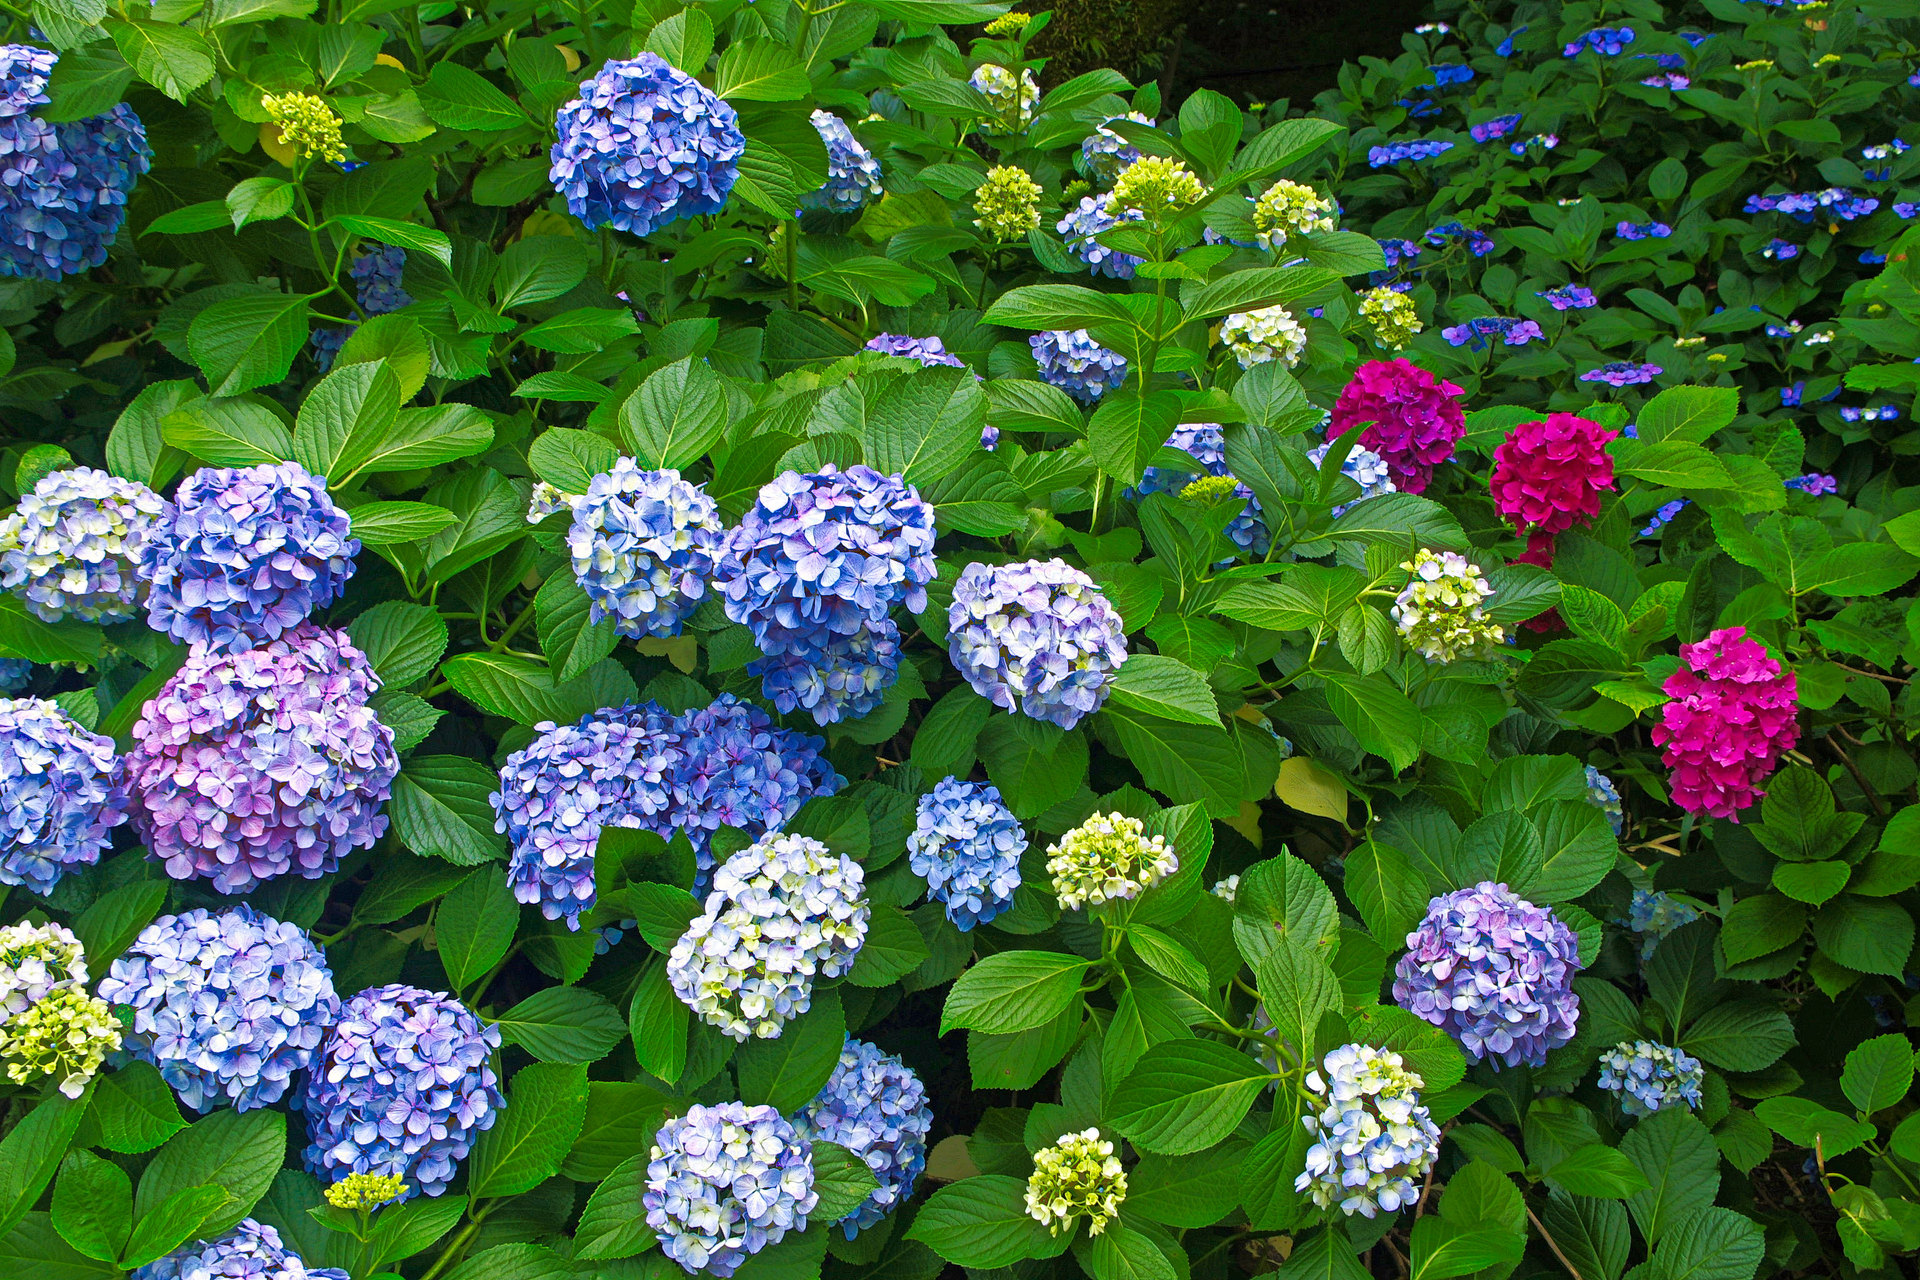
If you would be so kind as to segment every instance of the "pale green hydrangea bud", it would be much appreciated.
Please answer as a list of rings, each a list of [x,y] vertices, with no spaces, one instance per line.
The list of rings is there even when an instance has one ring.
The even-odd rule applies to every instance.
[[[1086,1217],[1090,1235],[1099,1235],[1118,1212],[1127,1191],[1127,1178],[1115,1154],[1113,1143],[1102,1138],[1097,1127],[1062,1135],[1056,1143],[1036,1153],[1026,1192],[1027,1215],[1047,1226],[1053,1236],[1072,1229],[1077,1218]]]
[[[1001,243],[1017,240],[1040,225],[1039,203],[1043,188],[1025,170],[1015,166],[996,166],[988,171],[983,182],[975,194],[975,210],[979,216],[973,223]]]
[[[294,92],[282,95],[264,95],[260,103],[274,124],[279,127],[282,141],[300,157],[316,157],[333,163],[347,158],[341,131],[341,119],[322,98],[311,94]]]
[[[1112,193],[1116,203],[1124,208],[1140,210],[1150,216],[1159,212],[1175,212],[1197,203],[1205,196],[1206,190],[1198,177],[1179,160],[1167,157],[1146,156],[1128,166],[1115,180]]]
[[[1060,904],[1067,909],[1101,905],[1112,900],[1131,900],[1178,869],[1178,856],[1162,836],[1146,837],[1142,821],[1119,813],[1096,814],[1049,846],[1047,868]]]
[[[1253,216],[1257,242],[1265,249],[1276,252],[1285,244],[1290,235],[1333,230],[1336,225],[1334,204],[1320,196],[1311,186],[1285,179],[1276,182],[1255,201]]]
[[[1493,657],[1506,636],[1502,627],[1488,618],[1482,606],[1495,592],[1478,567],[1456,553],[1422,549],[1400,567],[1413,576],[1398,596],[1391,612],[1407,645],[1431,662],[1450,663],[1462,657]]]
[[[1007,12],[987,23],[984,30],[987,35],[998,36],[1015,34],[1024,30],[1032,22],[1032,15],[1020,12]]]
[[[1391,350],[1402,350],[1423,328],[1415,304],[1409,295],[1383,286],[1366,291],[1361,298],[1359,313],[1372,329],[1378,342]]]
[[[397,1175],[365,1173],[351,1173],[326,1188],[325,1197],[331,1206],[351,1211],[371,1210],[404,1197],[411,1188]]]
[[[106,1002],[76,987],[58,989],[0,1028],[0,1058],[5,1060],[8,1079],[23,1085],[44,1077],[56,1077],[61,1094],[78,1099],[109,1053],[121,1046],[123,1028]]]

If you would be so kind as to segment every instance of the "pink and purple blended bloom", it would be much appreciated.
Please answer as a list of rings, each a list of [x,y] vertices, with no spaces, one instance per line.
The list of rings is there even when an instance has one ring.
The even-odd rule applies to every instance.
[[[1796,677],[1739,626],[1714,631],[1703,641],[1679,647],[1685,666],[1667,679],[1662,690],[1672,699],[1662,709],[1662,722],[1652,730],[1652,741],[1663,748],[1662,759],[1671,771],[1670,786],[1673,802],[1687,812],[1734,820],[1766,793],[1760,788],[1798,739]]]
[[[1335,437],[1366,423],[1358,442],[1387,462],[1398,490],[1417,494],[1425,491],[1436,467],[1452,458],[1456,443],[1466,432],[1461,388],[1403,359],[1363,363],[1337,398],[1326,433]]]

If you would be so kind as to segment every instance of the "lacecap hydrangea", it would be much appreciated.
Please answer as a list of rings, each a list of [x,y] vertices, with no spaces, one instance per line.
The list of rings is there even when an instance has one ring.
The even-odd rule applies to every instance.
[[[833,1142],[855,1153],[874,1174],[879,1186],[862,1203],[837,1222],[848,1240],[854,1239],[860,1230],[873,1226],[911,1197],[915,1181],[925,1166],[933,1116],[922,1082],[901,1060],[870,1043],[848,1037],[830,1079],[817,1096],[793,1118],[796,1131],[803,1139]]]
[[[217,913],[202,909],[162,916],[146,927],[100,985],[100,997],[131,1010],[133,1026],[125,1044],[132,1056],[152,1063],[184,1102],[203,1113],[226,1103],[241,1112],[278,1102],[289,1090],[294,1072],[308,1068],[326,1030],[339,1016],[341,1006],[324,955],[301,928],[240,905]]]
[[[950,660],[975,691],[998,706],[1070,729],[1105,703],[1115,673],[1127,657],[1122,620],[1092,579],[1059,559],[996,565],[970,563],[958,577],[948,615]]]
[[[850,970],[866,936],[870,916],[861,865],[806,836],[769,834],[728,858],[717,870],[702,911],[671,948],[666,970],[671,989],[699,1018],[736,1040],[778,1038],[788,1021],[810,1009],[815,979],[840,977]]]
[[[748,1257],[782,1240],[789,1231],[802,1232],[819,1199],[813,1185],[812,1142],[772,1106],[727,1102],[712,1106],[694,1104],[684,1115],[671,1119],[656,1134],[650,1150],[645,1189],[641,1198],[648,1226],[657,1234],[663,1252],[688,1273],[730,1277]]]
[[[609,60],[593,78],[580,84],[580,96],[558,109],[549,178],[572,214],[590,228],[606,226],[642,237],[676,220],[721,212],[736,181],[745,143],[734,109],[692,78],[649,51],[628,60]]]
[[[500,1032],[451,996],[398,983],[362,991],[344,1002],[339,1019],[327,1033],[294,1105],[306,1113],[309,1142],[302,1155],[307,1170],[326,1182],[354,1172],[399,1177],[416,1193],[442,1195],[479,1133],[491,1127],[505,1104],[489,1056],[501,1046]]]
[[[1127,377],[1128,363],[1125,357],[1096,343],[1085,329],[1040,332],[1030,336],[1029,342],[1041,380],[1064,391],[1083,405],[1093,405],[1106,391],[1118,388]]]
[[[314,879],[335,871],[340,857],[376,842],[388,827],[383,809],[399,767],[391,729],[381,724],[368,700],[381,684],[364,654],[337,631],[302,622],[271,643],[233,654],[196,649],[142,711],[125,764],[133,827],[175,879],[206,878],[222,893],[244,893],[284,873]]]
[[[144,546],[140,573],[151,584],[147,603],[150,625],[179,642],[237,653],[275,639],[339,597],[352,574],[361,543],[351,536],[351,519],[329,498],[324,481],[293,461],[240,468],[204,468],[184,480]]]
[[[0,885],[20,886],[45,897],[70,870],[95,864],[111,842],[111,829],[126,820],[127,800],[121,763],[111,738],[89,732],[51,700],[0,698]]]
[[[566,538],[575,580],[590,598],[589,623],[611,619],[616,634],[632,638],[679,636],[684,622],[704,598],[722,550],[725,531],[717,507],[700,486],[683,479],[677,469],[646,470],[631,458],[621,457],[609,471],[593,476],[585,494],[567,498],[573,518]]]
[[[960,780],[949,775],[917,801],[915,827],[907,842],[911,871],[926,880],[930,899],[944,904],[947,917],[962,933],[993,919],[1012,906],[1014,893],[1021,882],[1020,859],[1028,844],[1026,834],[994,785]]]
[[[877,160],[854,136],[844,121],[829,112],[816,109],[811,114],[811,120],[827,150],[828,176],[825,184],[802,199],[805,206],[841,212],[857,211],[871,198],[882,194],[881,171]]]
[[[165,508],[165,502],[147,486],[88,467],[76,467],[45,474],[0,524],[0,585],[13,592],[31,614],[51,624],[68,617],[101,624],[122,623],[135,615],[143,585],[137,573],[143,550]]]
[[[1132,900],[1179,869],[1178,854],[1162,835],[1147,836],[1142,820],[1118,813],[1095,814],[1068,832],[1047,849],[1047,869],[1061,907],[1071,910],[1122,900]]]
[[[1661,709],[1662,720],[1650,734],[1669,770],[1672,801],[1689,813],[1732,819],[1764,795],[1762,785],[1798,740],[1797,678],[1739,626],[1712,631],[1703,641],[1679,646],[1683,664],[1661,686],[1670,699]]]
[[[1518,897],[1504,884],[1487,881],[1433,898],[1419,927],[1407,937],[1408,952],[1397,962],[1391,994],[1398,1005],[1452,1035],[1473,1062],[1486,1061],[1494,1066],[1543,1065],[1548,1051],[1572,1041],[1579,1015],[1579,998],[1571,986],[1574,973],[1581,968],[1577,936],[1549,910]]]
[[[131,1280],[349,1280],[348,1272],[335,1268],[309,1268],[299,1255],[286,1248],[276,1228],[249,1217],[243,1219],[234,1229],[213,1240],[195,1240],[132,1272]]]
[[[1617,1094],[1622,1110],[1629,1116],[1644,1117],[1664,1109],[1685,1106],[1696,1111],[1702,1104],[1703,1067],[1700,1061],[1681,1050],[1644,1040],[1621,1043],[1600,1055],[1598,1088]]]
[[[1416,1180],[1422,1180],[1438,1160],[1440,1132],[1419,1097],[1423,1078],[1406,1068],[1399,1053],[1360,1044],[1346,1044],[1327,1053],[1316,1070],[1307,1073],[1303,1084],[1323,1107],[1302,1117],[1302,1123],[1315,1138],[1295,1183],[1296,1192],[1307,1193],[1322,1210],[1337,1206],[1343,1214],[1373,1217],[1379,1212],[1396,1213],[1417,1199]]]
[[[1164,447],[1187,453],[1199,465],[1200,474],[1227,479],[1231,474],[1226,461],[1222,426],[1211,423],[1179,425],[1164,443]],[[1262,557],[1270,547],[1270,537],[1259,502],[1250,488],[1236,481],[1231,490],[1233,498],[1245,500],[1245,507],[1227,526],[1226,533],[1245,556]],[[1161,491],[1178,495],[1194,481],[1195,472],[1157,465],[1147,466],[1135,491],[1139,496]]]

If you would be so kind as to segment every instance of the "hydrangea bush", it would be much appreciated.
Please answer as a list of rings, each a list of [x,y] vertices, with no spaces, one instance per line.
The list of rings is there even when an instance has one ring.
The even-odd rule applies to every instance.
[[[1032,51],[1051,15],[968,0],[676,0],[627,6],[28,2],[0,48],[0,423],[0,1274],[25,1280],[668,1280],[1039,1280],[1894,1277],[1920,1253],[1917,726],[1920,322],[1920,33],[1898,4],[1439,2],[1395,57],[1343,66],[1311,109],[1241,103],[1180,73],[1063,75]]]

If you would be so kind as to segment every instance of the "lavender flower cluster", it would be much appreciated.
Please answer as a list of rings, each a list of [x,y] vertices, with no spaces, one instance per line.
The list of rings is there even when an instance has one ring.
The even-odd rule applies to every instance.
[[[1368,163],[1371,168],[1393,167],[1405,160],[1422,161],[1435,158],[1454,148],[1454,143],[1432,140],[1407,140],[1369,148]]]
[[[1600,55],[1610,57],[1619,55],[1636,38],[1634,30],[1629,27],[1610,28],[1597,27],[1564,46],[1563,56],[1573,58],[1590,49]]]
[[[644,470],[631,458],[621,457],[610,471],[593,476],[585,494],[568,499],[573,518],[566,538],[575,580],[589,596],[591,624],[611,618],[616,634],[629,638],[679,636],[685,619],[701,603],[723,549],[725,531],[716,505],[701,487],[684,480],[677,470]]]
[[[1066,248],[1088,267],[1091,274],[1121,280],[1132,279],[1143,258],[1102,245],[1095,237],[1124,222],[1141,221],[1145,216],[1143,210],[1119,206],[1111,192],[1095,196],[1085,197],[1056,224],[1056,229],[1065,239]]]
[[[658,1235],[663,1252],[689,1273],[730,1277],[748,1257],[782,1240],[789,1231],[802,1232],[819,1198],[813,1187],[812,1143],[772,1106],[728,1102],[713,1106],[697,1104],[659,1129],[651,1146],[643,1202],[648,1226]]]
[[[1465,345],[1476,351],[1486,350],[1496,338],[1509,347],[1523,346],[1536,339],[1544,340],[1544,333],[1536,321],[1507,317],[1480,317],[1455,326],[1442,328],[1442,336],[1451,346],[1458,347]]]
[[[923,338],[889,333],[881,333],[866,343],[864,349],[891,356],[915,360],[923,367],[965,367],[964,362],[947,351],[942,340],[937,335]]]
[[[1085,329],[1044,331],[1031,335],[1029,341],[1040,378],[1045,382],[1062,390],[1082,405],[1093,405],[1107,391],[1120,387],[1127,377],[1128,363],[1125,357],[1096,343]]]
[[[1593,290],[1583,285],[1570,283],[1544,291],[1539,291],[1534,295],[1547,301],[1556,312],[1587,309],[1598,305],[1598,299]]]
[[[1746,213],[1778,212],[1786,214],[1803,223],[1812,223],[1819,217],[1846,222],[1869,216],[1879,208],[1880,201],[1874,197],[1857,196],[1844,187],[1831,187],[1820,191],[1808,192],[1783,192],[1748,196],[1743,208]]]
[[[1398,491],[1391,478],[1391,469],[1381,456],[1355,443],[1342,461],[1340,471],[1359,486],[1361,491],[1358,497],[1349,502],[1334,506],[1330,514],[1336,518],[1362,501]],[[1324,442],[1307,452],[1307,459],[1318,468],[1323,468],[1325,459],[1331,447],[1331,442]]]
[[[1650,363],[1611,362],[1578,375],[1581,382],[1603,382],[1618,389],[1631,385],[1647,384],[1664,371],[1662,367]]]
[[[1702,1105],[1703,1067],[1699,1060],[1676,1048],[1641,1040],[1620,1044],[1600,1055],[1599,1089],[1617,1094],[1623,1111],[1630,1116],[1642,1117],[1682,1105],[1697,1111]]]
[[[339,1268],[309,1268],[299,1255],[286,1248],[276,1228],[247,1217],[232,1230],[213,1240],[194,1240],[164,1256],[133,1271],[131,1280],[349,1280],[349,1273]]]
[[[811,121],[826,147],[828,159],[828,176],[825,183],[803,199],[803,205],[839,212],[857,212],[870,198],[882,195],[881,170],[876,159],[854,136],[844,121],[829,112],[816,109],[811,114]]]
[[[121,765],[112,739],[87,731],[52,701],[29,699],[0,699],[0,885],[22,886],[44,898],[70,870],[95,864],[111,840],[110,830],[126,820],[126,796]]]
[[[1406,1068],[1399,1053],[1360,1044],[1347,1044],[1328,1051],[1317,1069],[1306,1074],[1304,1085],[1325,1106],[1301,1118],[1314,1140],[1295,1183],[1295,1192],[1306,1193],[1323,1209],[1338,1206],[1343,1214],[1373,1217],[1379,1212],[1395,1213],[1416,1199],[1415,1180],[1423,1178],[1438,1160],[1440,1132],[1418,1095],[1424,1079]]]
[[[146,486],[85,466],[45,474],[0,524],[0,585],[14,592],[33,616],[54,624],[69,616],[102,624],[122,623],[135,615],[142,585],[136,572],[145,547],[166,507],[162,499]]]
[[[849,1241],[910,1198],[915,1181],[925,1166],[933,1116],[922,1081],[898,1059],[870,1043],[848,1037],[827,1085],[794,1119],[795,1130],[802,1141],[824,1140],[843,1146],[861,1158],[875,1175],[879,1187],[838,1222]]]
[[[1643,223],[1637,223],[1622,220],[1616,224],[1615,233],[1617,238],[1629,241],[1640,241],[1650,239],[1663,239],[1671,236],[1672,230],[1669,225],[1656,220]]]
[[[1069,729],[1104,704],[1115,672],[1127,657],[1123,621],[1088,575],[1057,559],[993,566],[977,562],[967,565],[956,582],[948,617],[950,660],[977,693],[1001,707]]]
[[[1025,832],[993,784],[963,781],[948,776],[917,801],[915,830],[909,835],[907,844],[912,872],[926,880],[930,899],[944,904],[947,917],[962,933],[990,921],[1012,906],[1014,892],[1021,882],[1020,859],[1029,844]]]
[[[1198,474],[1227,478],[1230,474],[1225,458],[1223,428],[1218,424],[1203,423],[1179,426],[1164,443],[1164,447],[1187,453],[1198,465]],[[1236,482],[1232,490],[1232,498],[1245,500],[1246,506],[1228,525],[1226,533],[1244,555],[1255,558],[1263,556],[1270,546],[1270,534],[1264,521],[1260,505],[1249,487]],[[1129,491],[1128,496],[1135,497],[1157,492],[1179,495],[1196,478],[1196,471],[1159,466],[1147,466],[1136,489]]]

